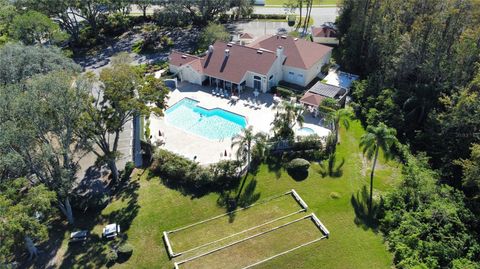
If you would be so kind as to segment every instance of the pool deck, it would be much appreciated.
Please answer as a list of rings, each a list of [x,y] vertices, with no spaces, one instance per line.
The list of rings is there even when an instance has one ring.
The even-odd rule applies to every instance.
[[[150,126],[152,137],[152,142],[162,140],[166,143],[161,147],[186,157],[192,159],[196,156],[196,161],[203,165],[215,163],[224,159],[235,159],[236,148],[231,148],[231,139],[217,140],[210,140],[201,136],[189,133],[168,123],[164,118],[160,118],[152,115],[150,119]],[[203,86],[183,82],[178,84],[178,89],[171,92],[169,96],[168,107],[187,97],[199,101],[198,105],[208,109],[219,108],[244,116],[247,120],[247,126],[252,126],[255,132],[264,132],[269,134],[276,110],[274,106],[272,95],[261,93],[257,99],[261,102],[260,107],[256,109],[246,105],[245,99],[249,97],[253,99],[253,93],[248,93],[242,94],[240,100],[234,103],[225,98],[216,97],[211,95],[211,88]],[[307,116],[304,127],[312,128],[318,135],[323,136],[328,135],[329,130],[318,125],[319,119],[312,118]],[[162,136],[159,138],[159,130],[161,130]],[[227,156],[224,155],[226,150]]]

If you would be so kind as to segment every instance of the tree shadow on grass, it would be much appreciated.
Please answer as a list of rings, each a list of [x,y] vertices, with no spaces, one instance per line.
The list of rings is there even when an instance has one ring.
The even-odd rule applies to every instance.
[[[355,213],[355,217],[354,221],[357,226],[361,227],[365,230],[371,229],[375,232],[377,232],[379,223],[378,218],[381,212],[382,205],[383,203],[383,199],[380,199],[380,201],[373,200],[372,208],[371,212],[368,211],[368,207],[369,193],[366,186],[364,185],[361,190],[357,191],[355,195],[352,194],[351,199],[351,203],[354,209]]]
[[[267,163],[268,171],[274,173],[276,178],[278,179],[281,177],[282,173],[282,168],[283,163],[280,157],[276,157],[273,156],[269,157],[266,163]]]
[[[236,191],[226,191],[222,192],[217,200],[217,204],[222,207],[226,207],[226,213],[228,213],[230,223],[234,222],[237,212],[235,211],[241,208],[246,207],[258,201],[260,197],[260,193],[256,193],[257,181],[255,178],[250,179],[248,183],[245,183],[249,180],[247,174],[242,181],[242,183]]]
[[[89,210],[81,214],[77,214],[76,226],[78,230],[87,230],[91,232],[89,239],[83,244],[69,244],[65,253],[60,268],[71,268],[75,265],[81,265],[82,268],[99,268],[107,265],[106,256],[107,250],[116,248],[128,239],[127,233],[133,220],[137,215],[140,207],[138,204],[138,190],[140,186],[138,180],[132,180],[126,182],[118,187],[114,198],[118,201],[126,202],[126,205],[105,215],[100,214],[98,210]],[[99,224],[107,224],[110,223],[116,223],[120,225],[121,231],[120,235],[116,238],[112,240],[106,240],[96,233],[92,233],[95,226]]]
[[[287,169],[287,173],[296,181],[301,181],[305,180],[308,176],[309,175],[308,168],[307,170],[291,169]]]
[[[330,154],[325,165],[325,162],[320,162],[319,165],[320,167],[318,171],[322,177],[326,177],[327,176],[337,178],[341,177],[343,174],[343,169],[342,169],[345,163],[345,158],[341,158],[343,159],[337,164],[336,154],[334,153]]]

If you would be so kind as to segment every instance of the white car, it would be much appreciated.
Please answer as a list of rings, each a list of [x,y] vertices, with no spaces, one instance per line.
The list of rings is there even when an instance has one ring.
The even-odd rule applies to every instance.
[[[116,237],[120,232],[120,227],[118,224],[114,223],[113,224],[109,224],[103,228],[102,236],[107,239]]]

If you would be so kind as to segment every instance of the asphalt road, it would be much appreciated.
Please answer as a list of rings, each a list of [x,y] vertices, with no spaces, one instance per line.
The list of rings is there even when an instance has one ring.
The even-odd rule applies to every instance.
[[[320,25],[325,22],[331,22],[335,21],[335,20],[338,15],[338,7],[323,7],[321,8],[312,8],[311,16],[314,20],[315,25]],[[259,14],[285,14],[290,13],[285,8],[281,7],[255,7],[254,13]],[[298,9],[294,12],[298,15],[300,14]],[[305,8],[302,12],[305,13]]]
[[[315,25],[320,25],[324,22],[331,21],[335,21],[335,19],[338,15],[338,7],[313,7],[311,15],[315,22]],[[290,13],[285,8],[281,7],[268,7],[254,6],[254,13],[259,14],[285,14]],[[153,14],[154,9],[159,9],[160,7],[154,5],[147,10],[147,14]],[[134,13],[141,13],[141,11],[133,4],[131,12]],[[294,12],[297,14],[300,14],[298,9]]]

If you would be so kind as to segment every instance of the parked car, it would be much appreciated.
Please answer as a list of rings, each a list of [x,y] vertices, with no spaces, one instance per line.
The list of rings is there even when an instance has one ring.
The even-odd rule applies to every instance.
[[[81,242],[85,242],[87,239],[89,235],[89,232],[85,230],[79,230],[81,231],[76,231],[71,233],[69,243]]]
[[[282,35],[286,35],[288,33],[287,29],[283,28],[278,28],[277,30],[277,34]]]
[[[118,224],[114,223],[113,224],[109,224],[103,228],[102,237],[108,239],[113,238],[117,236],[120,232],[120,227]]]

